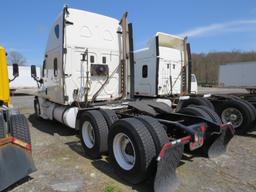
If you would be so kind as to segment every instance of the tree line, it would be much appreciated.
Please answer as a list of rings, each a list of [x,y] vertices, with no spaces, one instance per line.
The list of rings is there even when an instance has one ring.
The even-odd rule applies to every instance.
[[[236,51],[233,51],[229,52],[220,52],[198,53],[193,53],[192,56],[192,73],[193,73],[197,76],[197,80],[200,85],[204,86],[214,86],[218,84],[218,75],[219,65],[222,64],[236,62],[256,61],[256,52],[254,51],[246,52]]]

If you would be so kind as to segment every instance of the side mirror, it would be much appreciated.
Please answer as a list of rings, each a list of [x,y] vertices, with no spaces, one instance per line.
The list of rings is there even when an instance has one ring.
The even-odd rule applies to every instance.
[[[31,77],[33,78],[37,78],[36,66],[35,65],[31,65]]]
[[[18,64],[14,63],[13,66],[13,77],[18,77],[19,75],[19,69]]]

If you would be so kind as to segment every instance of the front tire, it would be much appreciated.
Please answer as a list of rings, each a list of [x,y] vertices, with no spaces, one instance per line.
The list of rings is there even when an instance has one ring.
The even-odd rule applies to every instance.
[[[156,151],[154,143],[150,133],[142,122],[135,118],[126,118],[128,119],[117,120],[112,126],[110,131],[108,140],[109,150],[109,156],[112,162],[114,169],[119,176],[128,182],[132,184],[136,184],[140,183],[145,180],[152,175],[153,175],[153,171],[152,167],[156,156]]]
[[[41,111],[39,101],[37,97],[35,97],[34,102],[34,111],[37,119],[41,119],[41,115],[40,117]]]

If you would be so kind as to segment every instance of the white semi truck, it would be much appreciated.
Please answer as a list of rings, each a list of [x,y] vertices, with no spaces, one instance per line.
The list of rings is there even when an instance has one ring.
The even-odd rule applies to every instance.
[[[135,65],[135,95],[155,97],[156,96],[177,95],[181,95],[182,83],[182,71],[183,67],[187,64],[186,46],[185,39],[180,37],[164,33],[158,32],[155,36],[149,40],[145,48],[138,50],[134,51]],[[191,74],[191,79],[194,79],[191,82],[191,93],[197,93],[198,91],[196,78],[194,74]]]
[[[193,105],[197,105],[210,108],[216,111],[221,118],[222,122],[226,123],[231,122],[236,130],[236,132],[244,134],[253,127],[256,117],[256,101],[255,96],[241,95],[241,98],[233,95],[212,95],[214,94],[199,95],[197,91],[197,85],[195,75],[191,73],[192,69],[192,63],[189,43],[187,43],[187,38],[184,38],[173,35],[158,32],[154,37],[149,40],[145,48],[138,50],[134,52],[135,64],[135,96],[139,98],[141,97],[162,98],[169,98],[173,105],[178,104],[175,111],[192,115],[196,115],[200,113],[184,110],[181,109]],[[231,75],[232,70],[238,72],[238,70],[233,69],[228,72],[226,64],[219,69],[221,69],[220,78],[225,79],[232,78]],[[241,77],[242,72],[247,69],[240,69],[241,74],[233,77],[233,79]],[[252,70],[255,65],[250,65]],[[236,81],[242,82],[242,78]],[[250,73],[254,73],[253,69]],[[243,74],[244,80],[246,78]]]
[[[116,19],[90,12],[65,7],[54,23],[50,32],[41,73],[41,79],[37,77],[35,66],[31,66],[31,75],[41,85],[34,99],[35,114],[40,118],[58,121],[74,129],[79,130],[82,145],[86,156],[94,159],[108,153],[115,171],[120,177],[133,184],[139,183],[154,175],[156,164],[157,168],[154,187],[155,191],[165,191],[174,190],[176,178],[175,172],[183,153],[184,145],[188,145],[190,151],[199,150],[204,145],[209,157],[214,157],[224,152],[227,145],[233,136],[233,128],[231,124],[221,124],[219,119],[214,116],[214,112],[207,108],[204,116],[199,117],[174,113],[167,99],[153,99],[143,98],[139,100],[134,97],[134,72],[135,68],[133,51],[132,24],[127,22],[127,13],[124,14],[120,22]],[[201,109],[195,107],[195,111]]]

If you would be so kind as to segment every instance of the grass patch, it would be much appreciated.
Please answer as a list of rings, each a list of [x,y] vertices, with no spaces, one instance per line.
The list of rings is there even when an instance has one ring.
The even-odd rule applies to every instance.
[[[105,187],[104,192],[121,192],[121,190],[114,186],[110,185],[109,185]]]

